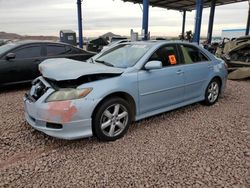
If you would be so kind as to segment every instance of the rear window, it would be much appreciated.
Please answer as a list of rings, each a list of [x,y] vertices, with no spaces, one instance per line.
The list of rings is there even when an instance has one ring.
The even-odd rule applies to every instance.
[[[47,48],[47,56],[50,56],[61,55],[65,54],[66,51],[65,46],[57,45],[48,45]]]
[[[84,52],[82,50],[74,47],[68,46],[66,46],[66,54],[81,54]]]

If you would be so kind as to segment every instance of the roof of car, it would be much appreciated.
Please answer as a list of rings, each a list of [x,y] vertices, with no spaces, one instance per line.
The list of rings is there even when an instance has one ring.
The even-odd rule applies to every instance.
[[[16,47],[24,45],[33,44],[49,44],[47,43],[52,44],[65,45],[72,46],[74,45],[69,44],[56,41],[46,40],[20,40],[22,41],[17,41],[9,43],[13,45],[13,47]],[[73,46],[77,48],[79,47]]]
[[[175,43],[178,44],[176,43],[181,44],[179,43],[184,44],[188,44],[197,45],[196,43],[192,43],[184,41],[178,40],[151,40],[147,41],[143,41],[127,42],[121,44],[139,44],[137,45],[150,44],[154,45],[163,44],[171,44]]]
[[[79,49],[80,50],[87,51],[82,49],[81,49],[75,46],[65,43],[53,41],[45,40],[21,40],[23,41],[19,41],[11,42],[5,45],[9,45],[10,46],[9,50],[20,47],[24,45],[35,44],[58,44],[72,46]],[[88,52],[91,53],[93,52]]]
[[[25,44],[41,43],[52,43],[61,44],[65,44],[60,42],[55,41],[45,40],[22,40],[20,41],[14,42],[14,43],[22,45]]]

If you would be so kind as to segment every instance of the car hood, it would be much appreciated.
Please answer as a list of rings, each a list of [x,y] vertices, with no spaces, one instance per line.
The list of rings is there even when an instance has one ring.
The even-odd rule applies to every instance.
[[[63,58],[59,58],[57,59],[49,59],[42,62],[39,66],[39,70],[43,76],[44,77],[58,81],[69,80],[74,80],[86,75],[101,74],[120,74],[124,72],[124,69],[111,67],[98,63],[92,63],[84,62],[68,59]]]

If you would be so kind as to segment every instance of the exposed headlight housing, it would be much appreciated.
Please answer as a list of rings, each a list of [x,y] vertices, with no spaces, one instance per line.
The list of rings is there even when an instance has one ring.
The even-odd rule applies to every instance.
[[[69,100],[73,100],[83,98],[89,94],[92,90],[92,88],[79,89],[65,88],[66,89],[61,89],[51,94],[46,100],[46,102],[63,101]]]

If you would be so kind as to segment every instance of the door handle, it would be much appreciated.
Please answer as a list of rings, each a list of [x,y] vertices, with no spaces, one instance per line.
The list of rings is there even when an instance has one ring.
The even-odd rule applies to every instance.
[[[184,73],[182,70],[179,70],[175,73],[179,75],[180,75]]]

